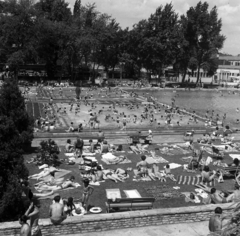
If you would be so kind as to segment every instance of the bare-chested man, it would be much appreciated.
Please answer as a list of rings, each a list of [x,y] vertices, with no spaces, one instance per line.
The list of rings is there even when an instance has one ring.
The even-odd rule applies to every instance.
[[[222,228],[222,221],[223,221],[225,217],[222,216],[222,208],[218,207],[216,208],[215,209],[215,213],[214,215],[210,217],[209,224],[209,228],[210,232],[220,232]]]
[[[27,224],[28,217],[25,215],[24,215],[20,217],[19,222],[21,224],[20,235],[21,236],[31,236],[31,229],[28,223]]]
[[[60,203],[59,204],[60,198],[59,194],[58,196],[55,196],[54,199],[55,203],[54,203],[50,206],[49,213],[50,218],[51,222],[55,225],[57,225],[61,224],[61,222],[67,218],[67,217],[64,211],[64,205]]]

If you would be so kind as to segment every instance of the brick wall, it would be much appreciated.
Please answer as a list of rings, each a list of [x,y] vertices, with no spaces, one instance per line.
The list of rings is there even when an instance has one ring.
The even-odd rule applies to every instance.
[[[89,215],[82,216],[76,217],[68,217],[62,224],[58,226],[54,226],[51,224],[49,219],[41,219],[39,222],[43,235],[51,236],[58,235],[71,234],[91,232],[111,230],[121,228],[126,228],[158,225],[169,224],[204,221],[208,220],[216,207],[219,206],[223,209],[224,213],[230,212],[234,207],[232,203],[227,204],[217,205],[209,205],[189,207],[176,208],[160,209],[154,209],[150,210],[103,214]],[[0,224],[0,236],[12,235],[11,236],[19,235],[20,226],[18,222],[8,222]]]

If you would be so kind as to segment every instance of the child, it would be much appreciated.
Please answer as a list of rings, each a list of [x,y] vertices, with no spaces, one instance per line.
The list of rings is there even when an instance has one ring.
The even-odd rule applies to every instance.
[[[87,206],[90,195],[92,195],[92,194],[94,190],[94,188],[93,187],[89,185],[89,179],[86,178],[83,180],[84,186],[82,198],[82,204],[85,209],[87,209]]]
[[[166,177],[170,178],[172,181],[177,181],[174,177],[174,176],[175,175],[171,174],[171,170],[169,165],[168,163],[165,167],[165,171]]]

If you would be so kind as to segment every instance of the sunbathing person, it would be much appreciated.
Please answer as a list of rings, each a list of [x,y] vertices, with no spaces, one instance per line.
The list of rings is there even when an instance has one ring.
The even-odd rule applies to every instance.
[[[201,182],[201,184],[206,184],[212,182],[214,178],[215,178],[217,174],[216,171],[210,172],[210,170],[208,166],[204,166],[203,169],[203,171],[201,173],[201,179],[202,177]]]
[[[46,168],[41,172],[40,173],[29,176],[30,179],[36,179],[38,180],[45,177],[50,175],[54,175],[56,171],[57,172],[59,172],[62,170],[57,169],[54,167],[48,167],[50,168]]]
[[[137,166],[138,171],[137,175],[142,177],[146,177],[147,173],[148,162],[147,164],[146,160],[146,156],[144,155],[141,156],[141,161],[137,163],[136,168]]]
[[[74,187],[78,186],[77,183],[73,182],[75,181],[75,177],[73,176],[71,176],[70,179],[65,180],[62,184],[54,186],[45,185],[39,186],[41,187],[36,187],[37,191],[41,192],[49,190],[53,190],[54,192],[58,190],[65,189],[70,187]]]
[[[139,143],[137,143],[136,146],[140,152],[140,154],[144,154],[144,152],[150,153],[149,152],[146,148],[148,148],[149,145],[147,144],[143,145]]]
[[[240,191],[239,186],[235,188],[237,189],[232,192],[234,193],[232,193],[226,197],[227,202],[239,202],[240,200]]]
[[[106,153],[110,152],[110,147],[106,140],[102,142],[104,143],[101,144],[100,154]]]
[[[163,172],[159,172],[159,166],[155,163],[153,163],[153,173],[157,179],[158,179],[162,182],[166,182],[166,177],[165,179],[166,174],[165,174],[163,170]]]
[[[28,181],[20,180],[21,181],[22,191],[27,198],[31,201],[32,201],[33,197],[42,197],[49,196],[53,194],[53,191],[52,191],[45,193],[33,193],[30,188],[29,185]]]
[[[155,181],[156,181],[156,177],[157,178],[153,172],[153,171],[152,167],[148,167],[147,170],[147,176],[151,177],[149,178],[151,179]]]
[[[226,196],[227,198],[227,194],[221,191],[214,189],[216,188],[211,188],[210,194],[211,202],[216,203],[214,204],[225,203],[227,202]]]
[[[131,150],[136,154],[140,154],[140,152],[136,145],[133,144],[129,146],[130,150]]]
[[[103,170],[103,179],[108,179],[112,180],[117,183],[118,181],[123,182],[124,182],[124,178],[122,178],[122,176],[115,173],[114,174],[114,170],[106,169],[107,170]]]
[[[74,145],[71,144],[71,140],[69,138],[67,141],[67,145],[66,143],[65,149],[66,153],[70,153],[74,152]]]
[[[121,169],[122,168],[118,168],[113,172],[119,176],[121,176],[121,178],[126,179],[128,176],[127,170]]]

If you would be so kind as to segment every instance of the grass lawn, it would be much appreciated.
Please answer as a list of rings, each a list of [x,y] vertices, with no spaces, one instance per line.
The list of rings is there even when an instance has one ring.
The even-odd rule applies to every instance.
[[[123,183],[120,182],[116,183],[110,180],[107,180],[99,186],[94,186],[94,192],[89,201],[89,205],[101,207],[105,213],[106,189],[111,189],[116,188],[120,189],[122,198],[127,198],[123,190],[131,190],[136,189],[142,197],[155,197],[156,201],[153,208],[160,208],[179,207],[195,205],[200,205],[195,203],[185,202],[185,201],[183,196],[179,196],[181,192],[192,192],[196,187],[192,185],[177,185],[177,183],[167,179],[167,182],[163,183],[157,180],[158,181],[137,182],[133,181],[133,171],[129,172],[130,177]],[[75,199],[81,199],[83,188],[82,180],[79,174],[78,165],[73,165],[61,164],[60,168],[69,170],[72,172],[64,177],[67,178],[74,174],[77,183],[78,181],[81,185],[81,187],[75,189],[58,191],[63,198],[67,198],[71,196]],[[102,164],[105,169],[108,168],[112,169],[121,168],[126,169],[130,167],[134,169],[136,168],[136,163],[140,161],[140,155],[128,153],[129,149],[127,145],[124,146],[125,153],[118,153],[114,155],[126,155],[132,162],[127,164],[107,165],[103,162],[101,160],[100,154],[96,154],[96,158],[100,164]],[[192,153],[185,154],[169,155],[163,154],[158,150],[156,154],[163,157],[171,163],[187,164],[180,158],[183,157],[190,156]],[[48,218],[48,210],[52,200],[46,199],[48,200],[41,200],[41,218]],[[230,179],[220,184],[216,182],[216,189],[234,189],[234,181]],[[194,173],[183,172],[183,168],[180,167],[172,170],[172,172],[175,175],[176,179],[178,175],[193,175],[200,174],[200,170]],[[162,191],[166,191],[178,193],[176,198],[172,198],[162,199]],[[26,164],[29,170],[30,175],[41,172],[35,164]],[[232,158],[225,154],[224,162],[228,163],[232,163]],[[30,180],[30,184],[33,192],[37,192],[34,187],[35,180]],[[148,150],[153,150],[160,147],[160,146],[154,144],[149,146]],[[33,153],[25,155],[25,161],[29,160],[36,153]],[[62,151],[58,158],[67,158]],[[159,164],[161,170],[167,164]],[[174,190],[173,186],[179,186],[180,190]],[[217,168],[210,163],[210,169],[215,169]],[[211,156],[207,153],[205,153],[206,156]]]

